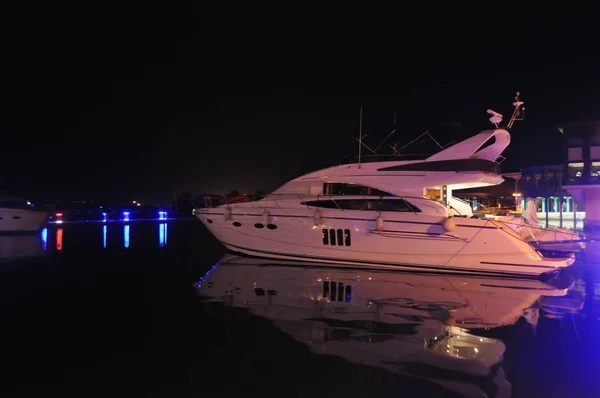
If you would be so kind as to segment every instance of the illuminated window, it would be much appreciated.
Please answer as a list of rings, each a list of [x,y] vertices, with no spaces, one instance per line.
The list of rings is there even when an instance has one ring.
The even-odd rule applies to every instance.
[[[569,163],[568,166],[568,173],[569,179],[577,179],[582,177],[583,175],[584,163],[582,162],[577,162],[573,163]]]
[[[593,161],[592,163],[591,161],[590,174],[592,177],[596,177],[600,176],[600,161]]]
[[[568,159],[570,162],[573,161],[579,161],[583,160],[583,156],[582,147],[575,147],[573,148],[568,148]]]
[[[600,160],[600,146],[590,146],[590,159],[595,160]]]

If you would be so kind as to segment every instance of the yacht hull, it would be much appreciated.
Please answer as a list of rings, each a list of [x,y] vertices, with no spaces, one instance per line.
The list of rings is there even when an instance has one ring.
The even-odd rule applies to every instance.
[[[0,233],[31,233],[36,232],[43,228],[47,223],[50,217],[50,213],[46,211],[25,209],[5,208],[0,207]]]
[[[417,271],[538,278],[545,274],[551,274],[571,265],[575,258],[545,258],[533,247],[501,222],[471,218],[455,218],[455,227],[448,231],[444,228],[444,217],[414,213],[383,213],[378,220],[379,212],[369,211],[354,212],[329,208],[317,222],[311,210],[281,208],[259,209],[246,204],[231,207],[229,211],[224,207],[195,209],[196,216],[225,247],[231,251],[257,257],[291,260],[308,261],[344,266],[348,265],[381,269],[403,269]]]

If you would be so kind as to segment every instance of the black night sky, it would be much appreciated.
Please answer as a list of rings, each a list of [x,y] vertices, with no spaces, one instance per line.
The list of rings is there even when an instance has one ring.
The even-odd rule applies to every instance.
[[[587,37],[567,24],[529,27],[519,22],[504,27],[486,17],[475,24],[452,18],[445,23],[429,20],[426,29],[415,29],[413,20],[387,26],[387,32],[351,25],[317,32],[309,19],[272,26],[240,17],[222,20],[212,11],[177,8],[166,3],[132,7],[79,3],[75,5],[47,5],[32,12],[25,3],[6,11],[2,16],[3,48],[0,186],[36,198],[128,198],[169,199],[173,192],[190,191],[194,193],[269,190],[298,175],[341,162],[342,156],[356,156],[360,105],[364,110],[363,131],[367,134],[366,143],[375,147],[393,128],[393,114],[397,116],[397,132],[388,142],[404,144],[427,130],[443,144],[463,139],[491,126],[486,111],[489,107],[509,117],[514,93],[519,91],[527,109],[525,120],[516,123],[502,171],[517,171],[523,165],[560,163],[560,134],[554,126],[559,122],[595,118],[600,100],[597,52],[593,42],[569,37]]]

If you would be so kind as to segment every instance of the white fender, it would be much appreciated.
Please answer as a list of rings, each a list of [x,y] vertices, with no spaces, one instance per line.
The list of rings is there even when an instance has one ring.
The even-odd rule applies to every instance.
[[[384,228],[384,221],[383,216],[380,212],[379,214],[376,221],[377,221],[377,229],[380,233]]]
[[[313,224],[316,226],[319,226],[323,224],[322,214],[320,209],[317,209],[314,214],[313,220]]]
[[[264,225],[268,225],[269,223],[269,214],[267,210],[265,209],[262,214],[263,219],[263,223]]]
[[[446,217],[442,223],[442,225],[443,229],[448,232],[453,231],[456,226],[455,222],[453,218],[454,217]]]
[[[226,221],[230,220],[232,217],[232,210],[230,206],[227,206],[224,210],[224,217]]]

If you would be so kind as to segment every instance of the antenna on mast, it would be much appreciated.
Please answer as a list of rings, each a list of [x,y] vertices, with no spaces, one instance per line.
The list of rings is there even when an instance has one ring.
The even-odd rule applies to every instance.
[[[507,129],[511,128],[515,121],[519,120],[523,120],[524,118],[525,107],[521,106],[525,103],[521,101],[520,102],[519,96],[520,98],[520,92],[516,92],[515,99],[513,103],[514,108],[513,113],[509,122],[507,125]]]
[[[358,161],[358,168],[361,168],[361,160],[362,140],[362,106],[360,107],[359,126],[359,142]]]
[[[519,100],[520,92],[517,92],[513,103],[514,109],[510,119],[508,123],[505,128],[510,129],[513,125],[515,121],[524,119],[524,115],[525,107],[521,106],[525,103]],[[502,121],[503,115],[492,110],[488,108],[487,113],[492,115],[489,119],[491,123],[495,125],[496,128],[500,128],[499,126]]]

